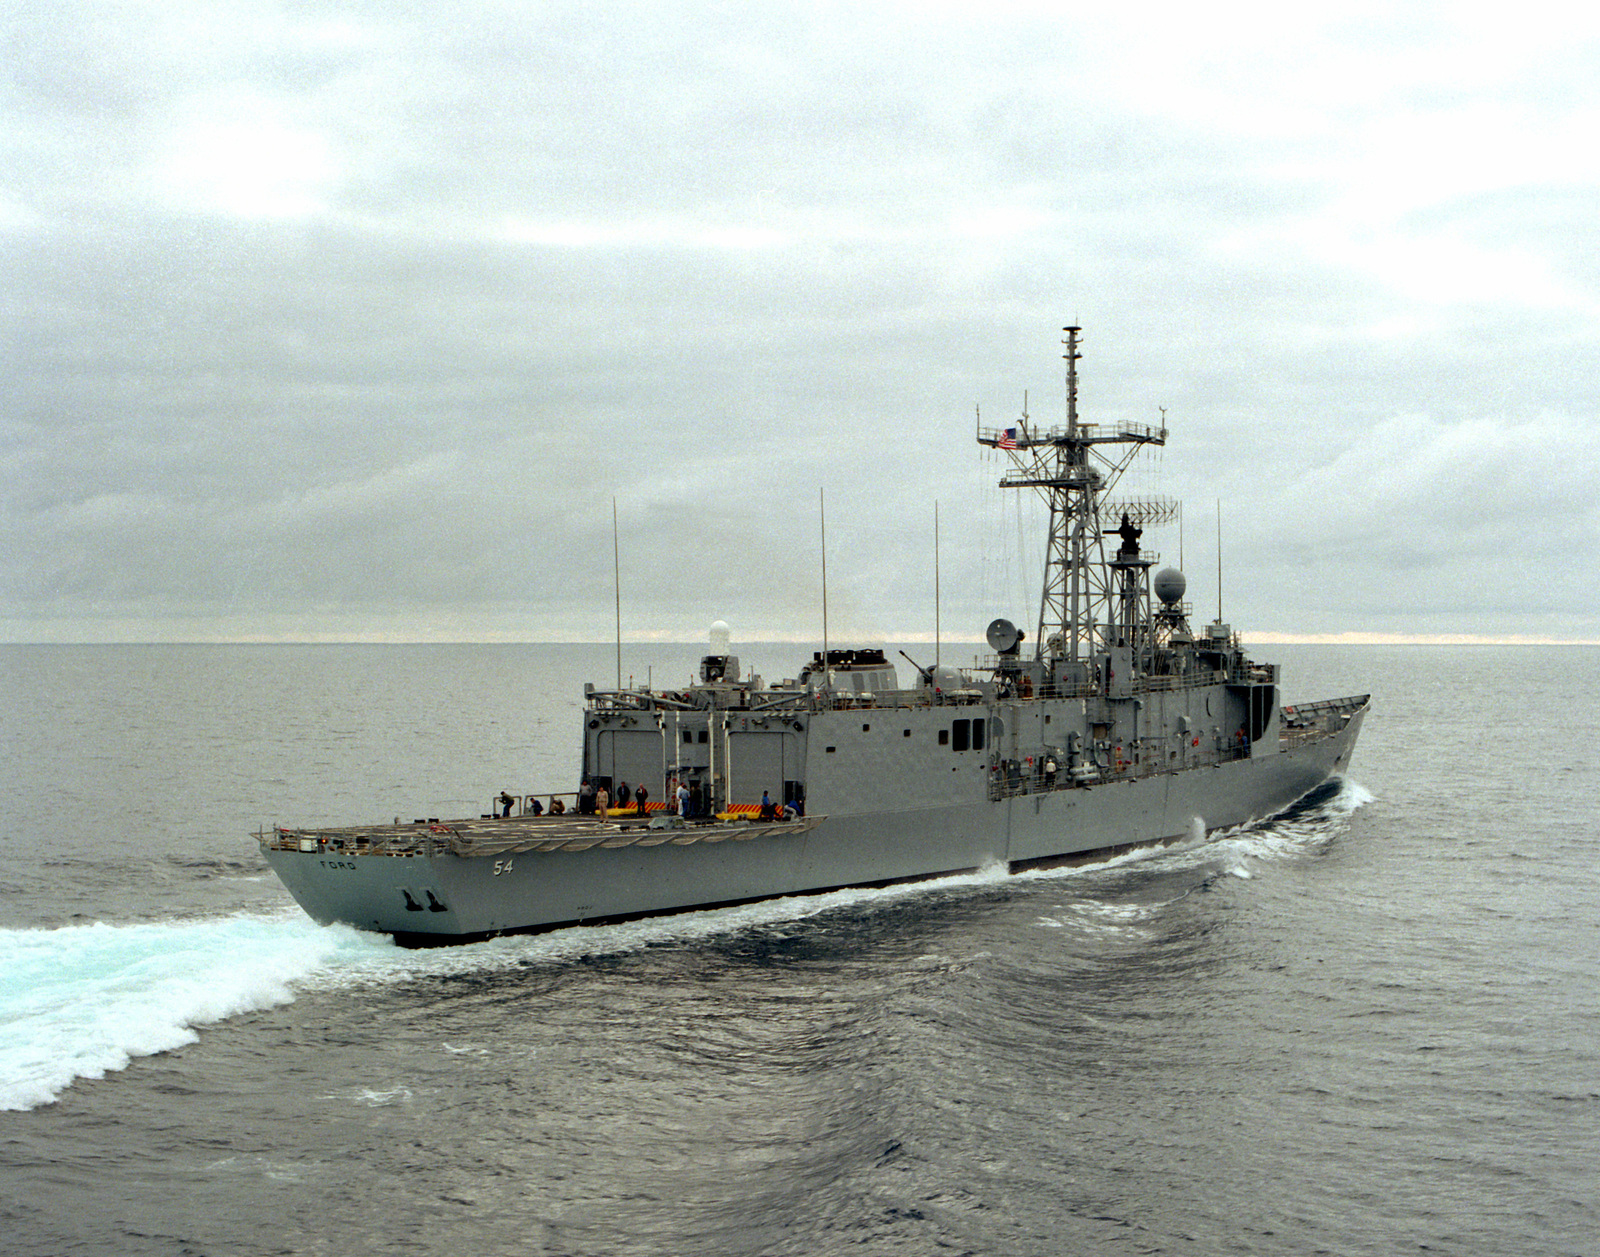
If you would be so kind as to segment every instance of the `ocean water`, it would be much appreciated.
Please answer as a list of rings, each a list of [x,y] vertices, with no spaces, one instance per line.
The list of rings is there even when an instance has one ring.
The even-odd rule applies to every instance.
[[[0,646],[0,1252],[10,1255],[631,1254],[1594,1254],[1600,1250],[1600,649],[1574,648],[1292,647],[1255,652],[1285,662],[1288,701],[1371,691],[1375,701],[1350,776],[1280,816],[1175,849],[1016,878],[996,871],[912,888],[835,894],[420,953],[348,929],[315,927],[287,900],[246,835],[264,823],[478,812],[499,789],[571,788],[582,681],[614,678],[609,646]],[[682,681],[700,648],[628,646],[624,667]],[[794,648],[742,648],[768,676],[794,671]]]

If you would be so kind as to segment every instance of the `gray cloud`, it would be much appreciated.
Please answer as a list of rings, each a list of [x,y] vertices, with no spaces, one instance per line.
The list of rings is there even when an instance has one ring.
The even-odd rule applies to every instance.
[[[1210,515],[1223,499],[1229,617],[1248,631],[1600,635],[1572,577],[1596,558],[1596,292],[1591,19],[1351,9],[1331,18],[1173,9],[1159,31],[1019,4],[969,19],[959,8],[687,7],[309,5],[288,10],[240,0],[229,5],[23,6],[8,24],[0,252],[7,365],[0,392],[0,635],[10,640],[305,635],[605,637],[611,628],[611,499],[620,516],[629,633],[690,636],[721,615],[748,637],[815,636],[820,622],[816,492],[828,492],[830,609],[837,634],[905,636],[932,629],[932,502],[941,503],[944,629],[974,636],[994,613],[1032,616],[1041,518],[1000,502],[999,466],[971,445],[972,416],[1060,415],[1059,326],[1087,326],[1082,408],[1091,419],[1169,420],[1174,440],[1135,488],[1184,495],[1191,588],[1214,584]],[[1176,530],[1151,541],[1176,559]]]

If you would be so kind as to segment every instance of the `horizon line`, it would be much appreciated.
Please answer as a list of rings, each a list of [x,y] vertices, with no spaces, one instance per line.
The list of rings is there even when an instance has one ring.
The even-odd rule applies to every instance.
[[[503,633],[455,637],[383,633],[353,634],[330,633],[293,635],[245,634],[163,638],[0,640],[2,646],[270,645],[617,645],[616,637],[539,638]],[[1529,646],[1600,646],[1600,639],[1526,634],[1493,635],[1448,633],[1428,634],[1348,631],[1336,633],[1239,633],[1246,646],[1304,645]],[[622,646],[681,646],[704,645],[698,638],[660,636],[622,637]],[[782,635],[740,639],[751,645],[818,645],[820,638]],[[881,634],[860,636],[898,644],[935,645],[933,634],[915,633],[905,635]],[[942,638],[943,645],[986,647],[983,638]]]

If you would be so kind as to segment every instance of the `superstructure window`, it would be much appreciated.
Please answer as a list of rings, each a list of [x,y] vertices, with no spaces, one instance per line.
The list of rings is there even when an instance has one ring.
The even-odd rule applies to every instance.
[[[972,737],[971,742],[973,750],[982,750],[984,746],[986,721],[980,717],[972,721]]]
[[[971,721],[967,719],[961,719],[953,722],[951,732],[951,748],[953,752],[963,752],[969,749],[971,742]]]

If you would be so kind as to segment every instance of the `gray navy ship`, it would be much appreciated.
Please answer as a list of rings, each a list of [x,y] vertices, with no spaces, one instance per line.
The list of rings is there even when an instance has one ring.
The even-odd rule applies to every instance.
[[[744,670],[719,622],[695,682],[680,689],[586,687],[579,797],[509,796],[480,817],[337,828],[276,826],[255,836],[268,863],[312,919],[392,934],[404,945],[433,945],[852,887],[872,887],[1000,867],[1012,870],[1063,864],[1232,827],[1280,811],[1347,769],[1369,701],[1366,695],[1282,707],[1279,665],[1252,661],[1227,623],[1192,626],[1184,576],[1141,547],[1144,530],[1173,520],[1177,504],[1165,499],[1115,500],[1109,495],[1134,458],[1167,442],[1165,426],[1081,422],[1076,399],[1080,328],[1067,327],[1065,424],[976,429],[977,442],[1008,457],[1001,486],[1040,494],[1049,504],[1048,547],[1034,637],[1004,618],[987,626],[988,654],[968,670],[911,664],[907,686],[882,648],[823,649],[786,679],[770,684]],[[647,806],[600,807],[624,782],[650,790]]]

